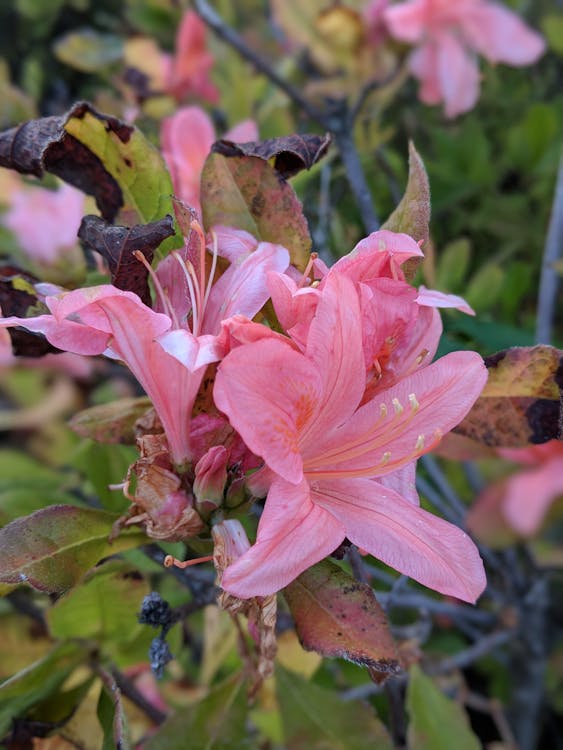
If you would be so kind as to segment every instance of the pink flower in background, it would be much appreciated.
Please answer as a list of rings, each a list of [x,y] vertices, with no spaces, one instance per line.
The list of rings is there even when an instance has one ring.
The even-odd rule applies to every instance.
[[[376,46],[380,44],[387,38],[388,34],[384,18],[384,13],[389,4],[390,0],[372,0],[363,8],[363,16],[367,29],[367,39],[370,44]]]
[[[192,106],[179,109],[176,114],[163,121],[161,131],[162,150],[171,174],[176,196],[199,213],[201,209],[199,200],[201,172],[205,161],[216,138],[214,127],[210,117],[200,107]],[[257,126],[253,121],[247,120],[234,127],[223,137],[238,142],[258,140]]]
[[[468,526],[480,534],[483,528],[486,534],[487,517],[499,510],[504,520],[514,531],[523,536],[532,536],[538,532],[552,504],[559,498],[563,497],[563,441],[552,440],[544,444],[514,449],[498,449],[497,453],[504,459],[520,464],[524,467],[506,479],[487,487],[471,509],[468,515]]]
[[[460,529],[432,515],[398,493],[403,481],[379,481],[397,471],[411,470],[414,459],[426,452],[467,413],[486,381],[486,371],[480,356],[471,352],[456,352],[378,392],[377,397],[361,406],[366,383],[362,339],[362,313],[359,297],[352,281],[342,274],[331,273],[319,298],[302,352],[275,336],[233,349],[219,366],[214,393],[215,401],[253,453],[262,456],[270,472],[270,485],[255,544],[223,573],[222,587],[241,598],[271,594],[285,586],[307,568],[331,553],[347,537],[361,548],[422,583],[441,592],[474,602],[486,584],[482,564],[474,544]]]
[[[424,103],[434,105],[444,101],[446,117],[454,117],[473,108],[478,98],[480,85],[477,53],[492,63],[499,62],[514,66],[525,66],[536,62],[544,52],[545,44],[541,35],[531,29],[514,13],[498,3],[487,0],[409,0],[390,7],[383,14],[392,37],[417,46],[410,56],[410,71],[420,82],[420,98]]]
[[[214,59],[211,53],[207,50],[205,25],[193,10],[189,10],[184,13],[176,36],[175,51],[174,55],[163,55],[162,60],[165,68],[164,75],[166,90],[179,100],[183,100],[188,95],[214,103],[218,101],[219,92],[210,79],[210,70],[213,65]]]
[[[9,200],[10,207],[2,218],[2,223],[15,234],[21,248],[31,260],[43,264],[52,265],[77,245],[77,234],[84,212],[85,195],[65,182],[55,191],[38,186],[22,184],[21,188],[10,191]]]

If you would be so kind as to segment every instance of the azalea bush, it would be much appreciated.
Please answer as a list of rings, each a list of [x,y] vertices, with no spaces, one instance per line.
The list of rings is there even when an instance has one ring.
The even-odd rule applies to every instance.
[[[28,0],[0,10],[1,26],[21,30],[4,44],[0,146],[0,595],[0,737],[7,748],[360,748],[554,748],[561,737],[561,497],[563,493],[562,358],[558,288],[563,240],[563,169],[560,164],[562,13],[546,1],[531,9],[485,0],[438,0],[241,3],[239,7],[197,0],[187,8],[169,0],[129,0],[125,4]]]

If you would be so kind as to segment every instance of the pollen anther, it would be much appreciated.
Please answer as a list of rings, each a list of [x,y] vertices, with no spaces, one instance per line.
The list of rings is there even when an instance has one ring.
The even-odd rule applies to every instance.
[[[414,411],[412,412],[416,412],[419,410],[420,406],[415,394],[413,393],[412,393],[408,395],[408,399],[412,410]]]
[[[380,414],[382,418],[385,418],[387,415],[388,411],[387,407],[385,403],[381,403],[380,406]]]
[[[415,451],[420,451],[424,448],[425,444],[425,438],[424,434],[420,434],[417,438],[415,445]]]
[[[399,415],[404,411],[404,408],[400,402],[398,398],[393,398],[392,401],[393,407],[395,411],[396,414]]]
[[[383,453],[382,458],[380,465],[383,466],[388,463],[391,457],[391,451],[387,451]]]

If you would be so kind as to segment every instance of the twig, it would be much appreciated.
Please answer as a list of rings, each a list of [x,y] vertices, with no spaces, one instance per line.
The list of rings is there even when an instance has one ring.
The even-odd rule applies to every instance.
[[[354,576],[357,580],[363,583],[369,583],[369,576],[364,566],[364,564],[360,554],[355,546],[350,546],[347,552],[347,556]]]
[[[120,691],[125,696],[150,718],[155,724],[160,725],[166,720],[166,714],[147,700],[141,692],[137,688],[132,681],[116,668],[112,666],[111,671],[111,675]]]
[[[544,250],[538,295],[537,316],[535,339],[537,343],[551,344],[553,324],[559,280],[554,264],[563,253],[563,154],[560,159],[550,220]]]
[[[464,620],[485,627],[492,627],[498,620],[494,613],[461,604],[453,604],[439,600],[414,592],[404,592],[392,597],[392,609],[424,609],[434,614],[449,617],[455,621]],[[377,592],[377,597],[382,605],[388,605],[390,594]]]
[[[463,520],[466,513],[466,509],[464,504],[451,486],[447,478],[434,457],[427,454],[421,458],[421,464],[449,504],[459,521]]]
[[[437,663],[428,665],[425,670],[428,674],[433,675],[444,674],[459,669],[463,669],[469,666],[479,659],[486,655],[499,646],[503,645],[515,637],[515,631],[512,629],[494,632],[482,637],[480,641],[460,652]]]

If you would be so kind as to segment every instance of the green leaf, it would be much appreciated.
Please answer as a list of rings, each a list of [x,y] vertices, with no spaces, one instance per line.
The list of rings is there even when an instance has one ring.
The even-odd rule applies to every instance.
[[[383,611],[370,587],[355,580],[332,561],[324,560],[305,571],[284,589],[283,593],[294,619],[297,633],[304,648],[316,651],[325,656],[345,658],[362,665],[367,666],[374,678],[380,679],[397,672],[399,668],[397,650]]]
[[[477,311],[482,311],[491,309],[495,304],[503,288],[505,277],[505,272],[501,266],[496,263],[486,263],[473,275],[466,290],[464,292],[464,296],[468,303]]]
[[[409,746],[418,750],[480,750],[481,744],[470,728],[467,716],[463,708],[456,702],[446,697],[420,669],[417,665],[412,665],[410,672],[410,679],[408,683],[406,705],[410,718],[408,733]]]
[[[382,722],[375,715],[373,709],[359,702],[343,703],[337,692],[330,691],[308,682],[303,678],[278,666],[276,670],[276,691],[280,709],[286,750],[366,750],[392,750],[393,745]]]
[[[55,42],[54,47],[54,53],[58,60],[81,72],[91,73],[100,71],[121,60],[123,53],[123,42],[121,38],[113,34],[103,34],[89,28],[77,31],[69,32]]]
[[[563,56],[563,12],[559,11],[546,14],[541,21],[541,27],[543,32],[547,39],[549,47],[558,55]]]
[[[82,647],[74,643],[67,642],[58,646],[46,656],[4,682],[0,686],[0,737],[8,730],[14,717],[18,716],[48,696],[58,688],[84,659],[86,655]]]
[[[448,292],[454,292],[460,289],[465,278],[469,263],[471,252],[471,244],[468,238],[463,237],[449,243],[439,254],[438,258],[436,276],[436,288]]]
[[[28,516],[15,520],[0,530],[0,582],[13,584],[25,582],[39,590],[54,593],[61,593],[74,586],[92,566],[105,557],[144,543],[147,538],[138,530],[127,530],[110,544],[108,538],[118,515],[97,510],[61,505],[57,505],[39,510]]]
[[[169,718],[144,746],[144,750],[186,750],[187,746],[192,750],[246,750],[254,747],[248,735],[246,724],[248,706],[242,678],[237,674],[213,688],[205,698],[195,705],[182,709]]]
[[[135,440],[134,430],[135,422],[148,411],[151,406],[150,398],[145,397],[125,398],[92,407],[79,412],[69,420],[69,426],[81,437],[90,438],[98,442],[107,443],[113,443],[134,444]]]
[[[130,750],[131,746],[129,739],[128,726],[120,691],[113,677],[108,673],[104,673],[103,685],[100,695],[97,708],[97,714],[104,733],[104,740],[101,750]]]
[[[129,503],[120,490],[109,490],[109,485],[121,483],[126,475],[128,467],[137,459],[138,454],[135,448],[123,445],[110,445],[98,443],[91,440],[86,440],[78,446],[71,459],[72,465],[84,473],[91,485],[95,494],[105,509],[111,512],[122,512],[128,507]]]
[[[46,613],[47,622],[51,635],[56,638],[77,638],[107,640],[111,642],[128,641],[136,637],[137,632],[147,630],[137,623],[136,613],[139,609],[144,596],[150,592],[145,579],[128,566],[117,562],[111,562],[100,566],[92,571],[83,582],[57,601]]]
[[[413,143],[409,141],[409,175],[404,195],[400,202],[381,228],[395,232],[405,233],[414,238],[417,242],[422,240],[426,242],[429,236],[430,208],[430,189],[428,177],[424,164]]]
[[[300,203],[292,187],[281,179],[269,163],[257,157],[245,156],[226,157],[215,152],[208,156],[203,169],[201,181],[201,200],[204,224],[207,229],[219,224],[244,229],[260,240],[280,244],[286,247],[290,253],[291,261],[297,268],[304,270],[310,253],[311,241],[307,223]]]

